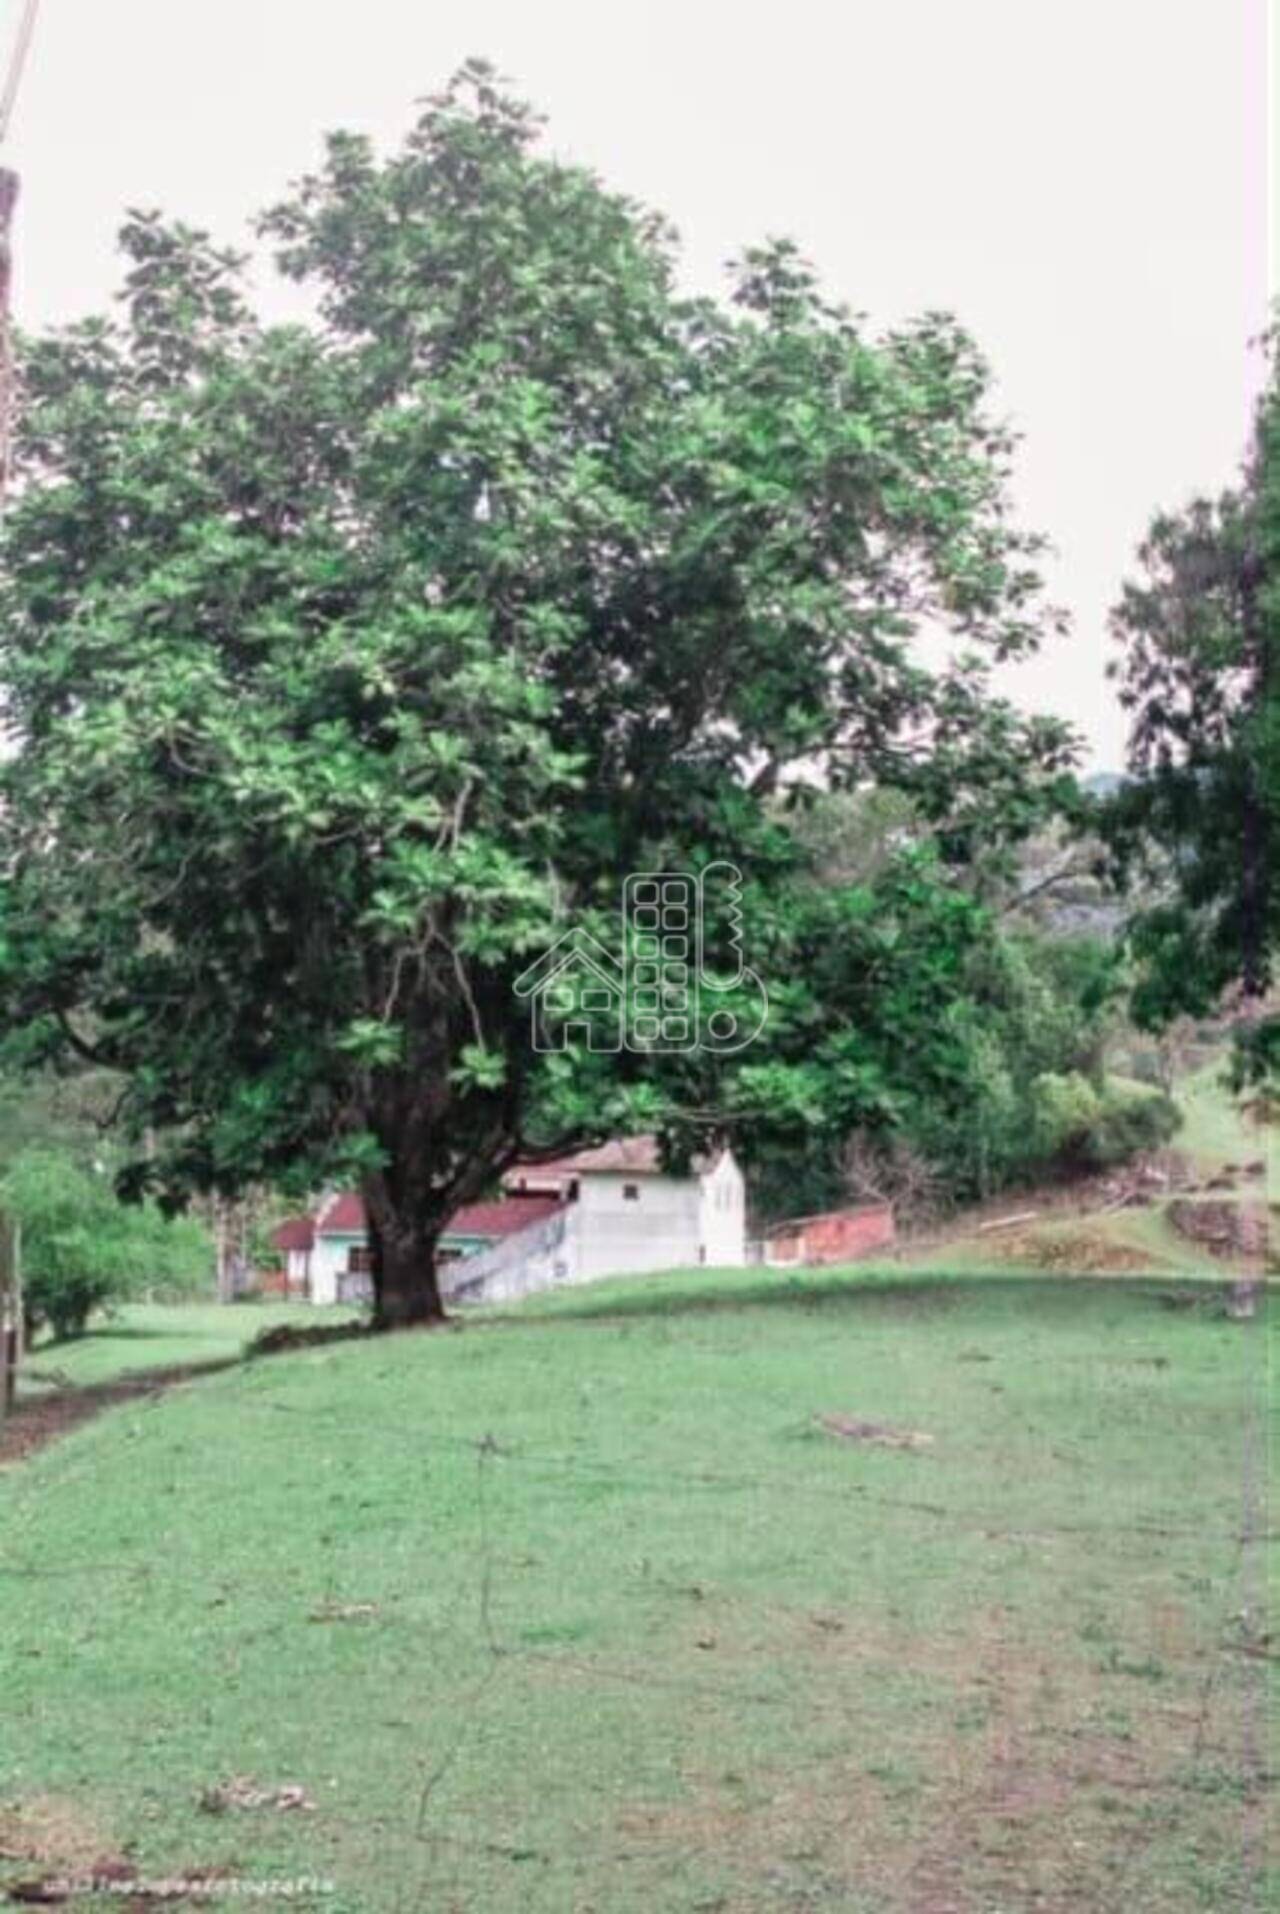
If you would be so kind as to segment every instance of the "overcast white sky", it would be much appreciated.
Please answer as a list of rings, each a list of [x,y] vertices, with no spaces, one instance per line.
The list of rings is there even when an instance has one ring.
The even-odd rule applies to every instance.
[[[344,124],[393,142],[413,107],[471,52],[494,59],[549,116],[552,146],[671,215],[682,234],[690,283],[714,287],[724,259],[763,234],[794,233],[835,293],[883,323],[932,306],[953,309],[976,334],[999,374],[1001,405],[1024,434],[1016,492],[1023,519],[1054,538],[1053,593],[1073,611],[1075,633],[1016,674],[1019,700],[1067,716],[1087,733],[1095,764],[1120,764],[1123,730],[1104,678],[1106,613],[1152,509],[1231,480],[1243,447],[1256,368],[1246,344],[1264,326],[1268,277],[1267,0],[756,0],[243,0],[47,0],[6,159],[24,175],[17,239],[17,311],[25,326],[62,321],[104,304],[116,282],[112,237],[125,205],[157,205],[241,242],[247,220],[315,157],[320,132]],[[12,30],[19,0],[0,0],[0,25]]]

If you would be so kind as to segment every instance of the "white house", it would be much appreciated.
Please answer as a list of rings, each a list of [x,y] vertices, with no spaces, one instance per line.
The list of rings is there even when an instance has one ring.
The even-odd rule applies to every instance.
[[[274,1231],[271,1240],[279,1258],[279,1271],[283,1278],[282,1291],[287,1295],[310,1296],[310,1271],[315,1239],[314,1220],[309,1216],[296,1216],[288,1219]]]
[[[322,1304],[368,1301],[371,1295],[371,1255],[363,1201],[356,1192],[341,1192],[328,1195],[312,1215],[291,1218],[277,1229],[272,1240],[282,1259],[287,1291]],[[440,1242],[439,1257],[444,1265],[496,1247],[508,1238],[525,1233],[561,1207],[555,1198],[530,1196],[519,1200],[506,1199],[470,1205],[456,1212]]]
[[[728,1148],[695,1165],[689,1175],[671,1175],[662,1170],[655,1137],[624,1138],[543,1164],[518,1164],[503,1178],[503,1197],[457,1211],[441,1239],[442,1289],[459,1300],[504,1300],[560,1284],[588,1282],[599,1277],[702,1265],[741,1266],[745,1261],[745,1190],[741,1171]],[[316,1303],[362,1300],[369,1294],[370,1251],[362,1201],[350,1191],[328,1197],[311,1218],[291,1219],[275,1236],[291,1276]]]
[[[517,1165],[503,1181],[509,1193],[555,1195],[571,1211],[569,1271],[562,1281],[587,1281],[605,1275],[643,1272],[700,1265],[739,1266],[745,1262],[745,1188],[741,1172],[728,1148],[695,1165],[689,1176],[664,1174],[654,1136],[625,1138],[541,1165]]]

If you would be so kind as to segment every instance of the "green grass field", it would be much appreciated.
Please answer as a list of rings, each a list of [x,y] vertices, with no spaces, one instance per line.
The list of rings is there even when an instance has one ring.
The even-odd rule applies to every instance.
[[[1231,1094],[1224,1081],[1227,1061],[1225,1055],[1179,1081],[1176,1094],[1183,1121],[1174,1143],[1207,1170],[1219,1169],[1228,1162],[1267,1155],[1276,1167],[1274,1138],[1243,1117],[1238,1099]]]
[[[237,1359],[263,1330],[286,1323],[312,1327],[319,1321],[349,1321],[352,1310],[317,1310],[303,1303],[226,1306],[212,1304],[177,1307],[155,1304],[124,1304],[111,1315],[98,1314],[84,1337],[56,1344],[42,1340],[31,1350],[20,1386],[31,1394],[66,1385],[81,1388],[109,1381],[123,1374],[184,1365],[212,1364]]]
[[[815,1910],[884,1914],[1261,1909],[1265,1904],[1268,1644],[1260,1639],[1268,1519],[1263,1420],[1267,1323],[1228,1323],[1204,1297],[1173,1310],[1166,1282],[740,1272],[612,1284],[469,1320],[460,1332],[351,1342],[240,1365],[109,1412],[0,1476],[0,1881],[115,1856],[148,1877],[219,1868],[241,1881],[322,1879],[330,1914]],[[134,1366],[139,1344],[206,1357],[257,1311],[151,1313],[115,1366]],[[201,1808],[201,1791],[234,1778],[304,1788],[315,1808]],[[814,1423],[831,1411],[933,1438],[917,1449],[843,1439]],[[100,1377],[111,1364],[107,1335],[75,1352]]]

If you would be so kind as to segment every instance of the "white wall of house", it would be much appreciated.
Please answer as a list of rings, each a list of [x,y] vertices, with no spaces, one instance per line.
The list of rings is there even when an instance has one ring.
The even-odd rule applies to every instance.
[[[579,1183],[579,1257],[575,1280],[586,1281],[610,1274],[639,1273],[697,1265],[701,1259],[701,1197],[698,1179],[595,1171],[581,1176]]]
[[[746,1262],[746,1219],[745,1182],[741,1171],[731,1152],[725,1149],[701,1180],[703,1260],[712,1267],[741,1267]]]
[[[508,1301],[578,1280],[580,1219],[576,1205],[571,1205],[476,1253],[445,1265],[440,1275],[444,1297],[458,1296],[459,1300],[494,1302]]]
[[[290,1249],[285,1255],[286,1278],[290,1289],[306,1290],[308,1282],[312,1251],[304,1249]]]
[[[311,1252],[311,1300],[318,1304],[334,1304],[340,1300],[340,1278],[347,1272],[350,1248],[364,1246],[366,1240],[363,1234],[336,1235],[318,1234]]]
[[[553,1287],[589,1282],[600,1277],[696,1266],[701,1260],[702,1201],[699,1180],[596,1171],[581,1175],[577,1198],[548,1219],[446,1269],[443,1279],[446,1293],[461,1292],[472,1300],[507,1301]]]

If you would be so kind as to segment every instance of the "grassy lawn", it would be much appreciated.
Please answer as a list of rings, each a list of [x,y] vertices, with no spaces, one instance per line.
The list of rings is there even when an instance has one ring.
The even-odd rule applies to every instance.
[[[52,1385],[83,1387],[110,1381],[125,1373],[236,1359],[262,1330],[284,1323],[312,1326],[318,1322],[349,1320],[352,1311],[321,1309],[298,1303],[232,1305],[121,1304],[110,1316],[96,1316],[86,1336],[64,1343],[39,1342],[30,1352],[22,1387],[35,1393]]]
[[[1073,1212],[1045,1210],[1034,1222],[986,1235],[972,1233],[920,1251],[904,1246],[904,1265],[943,1276],[962,1272],[979,1275],[991,1270],[1104,1275],[1163,1274],[1177,1281],[1193,1280],[1219,1287],[1241,1273],[1233,1263],[1224,1262],[1178,1233],[1167,1216],[1167,1201],[1157,1198],[1147,1208]],[[1016,1212],[1017,1198],[1006,1207]]]
[[[149,1875],[221,1867],[242,1878],[324,1877],[329,1914],[808,1910],[914,1914],[1262,1908],[1267,1658],[1257,1636],[1266,1521],[1261,1422],[1266,1328],[1160,1305],[1158,1283],[739,1273],[611,1284],[468,1322],[462,1332],[340,1344],[243,1365],[110,1412],[0,1476],[0,1852],[36,1851],[65,1864],[114,1853]],[[202,1810],[201,1790],[236,1777],[304,1788],[315,1808]],[[813,1418],[831,1410],[933,1437],[928,1447],[893,1448],[827,1433]],[[173,1313],[173,1337],[198,1356],[220,1331],[187,1311]],[[42,1872],[30,1859],[7,1859],[0,1880]],[[144,1325],[169,1362],[169,1318]]]
[[[1184,1120],[1173,1143],[1207,1170],[1219,1169],[1228,1162],[1270,1155],[1274,1165],[1274,1139],[1243,1116],[1239,1101],[1223,1083],[1227,1060],[1225,1056],[1180,1080],[1175,1093]]]

